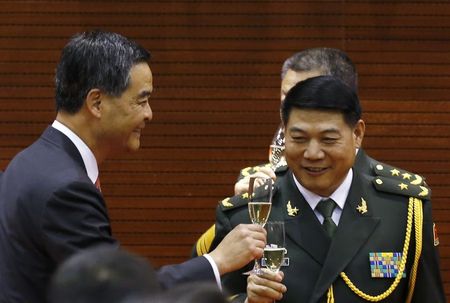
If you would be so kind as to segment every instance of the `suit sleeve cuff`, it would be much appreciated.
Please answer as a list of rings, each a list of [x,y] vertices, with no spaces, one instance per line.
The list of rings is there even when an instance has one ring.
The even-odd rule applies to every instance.
[[[215,262],[212,257],[208,254],[204,254],[203,256],[208,260],[213,270],[216,281],[217,284],[220,290],[222,290],[221,281],[221,280],[218,268]]]

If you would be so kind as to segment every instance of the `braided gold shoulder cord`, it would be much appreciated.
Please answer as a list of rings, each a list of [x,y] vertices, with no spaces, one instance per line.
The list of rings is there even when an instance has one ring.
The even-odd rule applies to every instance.
[[[416,244],[416,253],[409,283],[409,288],[408,297],[406,303],[411,301],[415,285],[418,263],[422,248],[422,225],[423,221],[422,204],[422,200],[412,197],[409,198],[409,199],[405,240],[402,254],[402,258],[397,275],[390,287],[383,293],[375,296],[369,295],[365,293],[355,286],[353,283],[343,271],[340,275],[349,288],[356,294],[367,301],[373,302],[377,302],[382,300],[389,296],[397,287],[403,275],[406,265],[411,234],[412,229],[413,215],[414,213]],[[327,296],[327,303],[334,303],[334,295],[332,286],[330,286]]]

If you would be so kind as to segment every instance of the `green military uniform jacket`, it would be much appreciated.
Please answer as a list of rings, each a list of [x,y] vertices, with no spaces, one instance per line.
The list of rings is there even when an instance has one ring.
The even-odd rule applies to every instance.
[[[394,282],[394,278],[373,278],[369,258],[369,253],[404,253],[409,200],[414,201],[411,196],[422,199],[423,222],[422,249],[417,265],[417,273],[412,302],[445,302],[445,298],[440,275],[438,251],[435,245],[431,212],[430,193],[428,188],[419,184],[419,176],[388,167],[375,161],[364,154],[360,155],[359,163],[373,168],[374,172],[361,173],[355,168],[351,188],[336,233],[332,239],[327,237],[318,219],[295,185],[291,171],[287,169],[278,171],[272,202],[272,210],[268,220],[285,222],[287,256],[289,260],[289,266],[282,267],[285,277],[283,282],[288,289],[281,302],[300,302],[307,303],[326,302],[326,296],[333,285],[334,302],[339,303],[367,302],[346,284],[340,274],[344,272],[357,289],[366,294],[374,296],[385,293]],[[248,199],[244,195],[225,199],[217,206],[215,234],[211,249],[212,251],[230,230],[240,223],[250,223],[247,205]],[[408,248],[405,275],[391,293],[380,302],[405,302],[408,294],[411,270],[416,254],[416,243],[413,223]],[[251,262],[247,267],[222,277],[224,287],[234,294],[239,294],[237,301],[245,300],[246,277],[241,274],[253,267]]]
[[[193,258],[200,256],[207,253],[211,251],[211,246],[215,236],[215,223],[207,230],[201,236],[196,242],[192,249],[191,256]],[[354,167],[356,169],[362,174],[373,175],[375,176],[375,166],[380,163],[367,155],[363,150],[364,149],[359,149],[355,160]],[[266,166],[270,167],[271,163],[269,163],[259,165],[242,169],[239,174],[238,179],[239,180],[249,175],[257,172],[261,167]],[[284,167],[286,163],[284,159]]]

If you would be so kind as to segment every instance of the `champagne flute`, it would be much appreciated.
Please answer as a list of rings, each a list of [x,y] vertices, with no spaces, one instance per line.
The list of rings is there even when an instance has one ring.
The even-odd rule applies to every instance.
[[[267,233],[267,243],[264,252],[265,267],[270,270],[276,273],[280,270],[281,265],[283,264],[284,256],[286,252],[285,243],[285,235],[284,222],[280,221],[276,221],[272,222],[267,222],[265,226]]]
[[[260,225],[264,227],[267,221],[270,214],[271,208],[272,191],[273,183],[273,179],[266,177],[250,177],[248,194],[249,196],[249,201],[248,205],[249,215],[252,223]],[[261,273],[258,259],[255,259],[254,268],[250,272],[244,273],[247,274],[253,273],[256,274],[260,274]]]
[[[280,125],[271,142],[269,149],[269,161],[271,165],[274,171],[277,167],[285,162],[284,156],[285,142],[283,127]]]

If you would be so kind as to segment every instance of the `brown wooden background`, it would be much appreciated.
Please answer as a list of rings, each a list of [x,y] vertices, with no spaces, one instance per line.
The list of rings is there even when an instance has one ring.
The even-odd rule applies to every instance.
[[[70,36],[79,31],[95,28],[117,31],[136,40],[152,51],[153,57],[151,65],[155,79],[155,94],[151,104],[155,118],[145,131],[140,152],[109,160],[101,169],[103,190],[108,201],[114,232],[126,248],[146,256],[156,265],[185,261],[195,239],[214,221],[214,209],[218,200],[232,193],[233,183],[240,168],[265,161],[267,157],[267,146],[278,123],[280,68],[284,59],[299,50],[309,47],[325,46],[341,48],[347,52],[357,65],[359,71],[360,91],[368,127],[364,147],[369,154],[378,159],[424,175],[433,190],[433,206],[441,241],[440,249],[446,292],[450,297],[450,139],[450,3],[446,1],[285,1],[278,0],[240,1],[0,1],[0,168],[4,168],[14,155],[37,138],[41,132],[54,119],[53,92],[54,70],[60,51]]]

